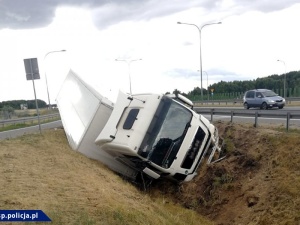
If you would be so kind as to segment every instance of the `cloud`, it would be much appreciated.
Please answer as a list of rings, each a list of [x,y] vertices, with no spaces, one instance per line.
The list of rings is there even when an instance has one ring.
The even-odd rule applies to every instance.
[[[42,27],[48,25],[52,21],[57,4],[47,1],[47,4],[44,3],[44,1],[35,1],[31,0],[27,1],[17,0],[2,0],[0,3],[0,28],[22,29]]]
[[[211,68],[211,69],[204,71],[202,71],[202,74],[203,82],[206,82],[207,76],[208,76],[210,80],[218,81],[219,80],[227,81],[240,80],[249,80],[253,79],[251,76],[247,77],[243,76],[242,78],[240,74],[230,71],[223,69],[215,68]],[[188,69],[175,68],[177,69],[170,70],[166,72],[165,71],[165,75],[173,78],[181,78],[197,80],[199,79],[200,74],[199,70],[197,71],[196,71]],[[238,78],[240,77],[241,79]]]
[[[215,1],[207,0],[191,0],[187,1],[177,0],[166,0],[162,1],[158,0],[75,0],[53,0],[49,1],[35,0],[0,0],[0,29],[6,28],[15,29],[26,29],[43,27],[49,25],[54,18],[56,9],[60,7],[82,7],[91,10],[92,17],[95,25],[99,28],[103,28],[123,21],[132,21],[149,20],[153,18],[165,16],[193,8],[198,7],[207,11],[228,10],[235,8],[241,13],[251,10],[255,10],[268,12],[288,7],[298,2],[298,0],[288,0],[282,1],[276,0],[272,1],[268,0],[213,0]]]
[[[113,1],[109,0],[63,0],[65,1],[57,0],[48,1],[32,0],[0,0],[0,28],[21,29],[37,28],[49,25],[52,21],[55,15],[55,12],[58,7],[80,7],[90,9],[96,26],[100,28],[124,21],[135,20],[148,20],[152,18],[166,15],[200,5],[197,1],[194,0],[187,3],[179,0],[173,1],[170,0],[162,2],[158,0],[126,0],[128,1],[116,0]]]
[[[165,72],[165,75],[173,78],[195,78],[199,77],[199,72],[188,69],[187,69],[175,68],[177,69],[170,70]]]
[[[94,10],[93,11],[93,16],[95,23],[97,27],[103,27],[124,21],[146,21],[150,20],[154,18],[166,16],[172,14],[196,7],[207,7],[211,4],[209,0],[202,1],[202,3],[196,0],[185,1],[179,0],[163,0],[165,1],[157,0],[148,0],[140,1],[131,1],[130,4],[124,3],[117,4],[113,1],[109,4],[107,4]]]
[[[237,5],[240,5],[244,12],[248,9],[249,10],[255,10],[263,12],[269,12],[276,11],[282,9],[287,8],[294,4],[299,3],[299,1],[297,0],[287,0],[283,1],[279,0],[272,0],[274,1],[268,0],[239,0],[235,1],[236,6]]]

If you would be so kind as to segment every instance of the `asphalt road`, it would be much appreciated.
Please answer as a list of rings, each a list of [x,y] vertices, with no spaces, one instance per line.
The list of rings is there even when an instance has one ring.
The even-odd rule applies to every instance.
[[[257,109],[258,108],[245,109],[242,107],[194,107],[195,110],[201,113],[201,109],[205,109],[206,111],[209,109],[217,109],[218,111],[231,112],[229,111],[240,112],[256,112],[254,111],[262,112],[272,114],[276,113],[281,114],[287,114],[288,112],[293,113],[300,113],[300,107],[286,107],[282,109],[277,109],[277,108],[265,110]],[[19,129],[16,129],[8,131],[0,132],[0,140],[6,139],[13,138],[26,134],[33,133],[40,133],[38,124],[37,126],[28,127]],[[258,117],[258,125],[273,125],[286,127],[286,118],[276,118]],[[251,123],[255,123],[254,117],[238,116],[233,116],[233,122]],[[41,125],[42,131],[45,129],[51,129],[63,126],[61,120],[60,120]],[[231,118],[230,115],[213,115],[213,121],[221,120],[222,121],[230,121]],[[289,128],[300,128],[300,119],[290,119]],[[212,115],[202,113],[203,116],[210,120]]]
[[[39,126],[37,125],[35,126],[27,127],[25,128],[17,129],[1,132],[0,133],[0,140],[13,138],[24,135],[25,134],[35,133],[39,133]],[[60,119],[59,121],[50,122],[50,123],[41,124],[41,128],[42,132],[46,129],[51,129],[59,127],[62,127],[62,123]]]

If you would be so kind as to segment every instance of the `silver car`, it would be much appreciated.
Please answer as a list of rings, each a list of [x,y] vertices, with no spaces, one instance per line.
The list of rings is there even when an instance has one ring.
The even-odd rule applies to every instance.
[[[262,109],[266,109],[270,108],[277,107],[281,110],[285,105],[285,99],[277,94],[271,90],[265,89],[256,89],[254,90],[250,90],[245,93],[243,100],[243,104],[245,109],[248,109],[252,107],[258,107]]]

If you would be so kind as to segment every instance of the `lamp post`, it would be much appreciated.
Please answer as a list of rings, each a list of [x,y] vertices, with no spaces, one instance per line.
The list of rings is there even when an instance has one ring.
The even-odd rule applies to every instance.
[[[207,95],[207,99],[209,102],[209,96],[208,83],[208,73],[206,71],[202,71],[207,75],[207,93],[208,97]]]
[[[115,59],[115,61],[117,61],[126,62],[128,66],[129,83],[130,87],[130,94],[132,95],[131,78],[130,69],[130,64],[135,61],[139,61],[143,59],[134,59],[130,60],[122,59]]]
[[[46,86],[47,90],[48,102],[48,108],[49,110],[51,106],[50,102],[50,99],[48,85],[46,71],[46,66],[45,69],[45,74]],[[55,51],[51,51],[45,54],[44,59],[44,66],[45,64],[45,60],[48,55],[52,53],[60,52],[64,52],[67,50],[59,50]]]
[[[279,60],[279,59],[276,61],[281,62],[283,63],[285,68],[284,81],[284,98],[286,98],[286,65],[284,61],[283,60]]]
[[[200,71],[201,87],[201,99],[203,102],[203,92],[202,88],[203,90],[202,81],[202,59],[201,44],[201,34],[202,30],[205,26],[217,24],[221,24],[223,22],[209,23],[203,25],[199,28],[196,24],[192,24],[188,23],[177,22],[177,24],[191,25],[196,27],[197,28],[199,32],[200,48]]]

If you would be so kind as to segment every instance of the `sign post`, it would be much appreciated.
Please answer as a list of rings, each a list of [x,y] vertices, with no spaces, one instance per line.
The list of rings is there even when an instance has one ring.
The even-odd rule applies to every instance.
[[[214,88],[211,88],[211,91],[212,99],[213,101]]]
[[[34,81],[36,79],[40,79],[39,71],[38,66],[37,58],[31,58],[27,59],[24,59],[25,70],[26,74],[26,79],[28,80],[32,80],[33,84],[34,93],[36,106],[37,116],[38,118],[39,130],[41,134],[40,114],[39,113],[38,102],[37,102],[35,86]]]

